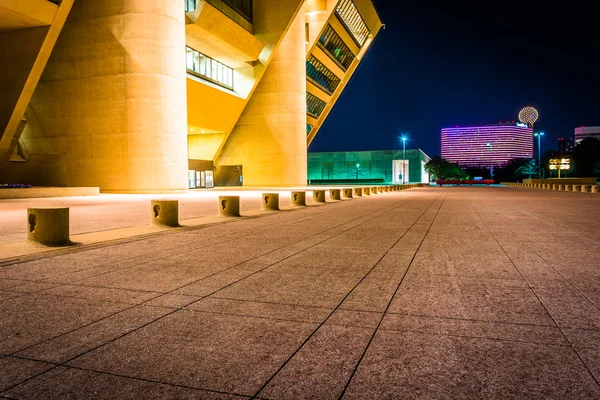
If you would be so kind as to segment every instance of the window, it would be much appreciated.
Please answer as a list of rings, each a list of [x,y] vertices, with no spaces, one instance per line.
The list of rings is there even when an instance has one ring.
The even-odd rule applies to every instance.
[[[233,9],[245,19],[249,22],[252,22],[253,19],[252,0],[220,0],[229,6]]]
[[[320,62],[317,58],[312,55],[310,55],[306,63],[307,71],[307,75],[314,83],[318,85],[331,95],[334,92],[340,83],[340,79],[332,72]]]
[[[323,48],[336,60],[346,69],[350,66],[355,57],[351,50],[346,45],[341,38],[329,24],[326,29],[319,39],[319,45]]]
[[[197,4],[197,0],[184,0],[185,13],[186,12],[193,12],[196,8]]]
[[[233,91],[233,69],[193,49],[186,47],[186,67],[188,71],[194,74]]]
[[[317,118],[320,116],[324,109],[327,104],[326,102],[320,99],[307,91],[307,113]]]
[[[313,125],[309,124],[307,124],[306,127],[306,132],[307,136],[309,135],[313,128]]]
[[[358,44],[362,47],[366,41],[370,33],[370,32],[354,3],[352,0],[340,0],[336,9],[336,13],[347,29]]]

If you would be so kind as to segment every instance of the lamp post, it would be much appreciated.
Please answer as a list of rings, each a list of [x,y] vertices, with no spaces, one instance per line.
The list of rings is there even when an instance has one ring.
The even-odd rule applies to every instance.
[[[493,169],[492,160],[490,160],[490,179],[493,179]],[[490,155],[493,151],[493,147],[492,143],[488,143],[490,142],[486,143],[486,146],[488,146],[490,151]]]
[[[534,132],[534,137],[537,137],[538,141],[538,163],[540,170],[540,172],[542,179],[545,177],[543,176],[545,171],[542,169],[541,160],[541,136],[545,135],[544,134],[544,132],[536,132],[535,134]]]
[[[408,137],[403,136],[400,138],[402,139],[403,149],[403,160],[402,177],[402,181],[403,185],[405,183],[406,167],[405,145],[407,138]]]
[[[358,180],[359,174],[360,163],[359,165],[357,162],[356,167],[356,180]]]

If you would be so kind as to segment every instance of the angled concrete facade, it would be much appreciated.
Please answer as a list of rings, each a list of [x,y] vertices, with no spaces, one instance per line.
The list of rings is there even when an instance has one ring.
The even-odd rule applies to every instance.
[[[117,0],[94,1],[0,0],[0,36],[6,39],[0,47],[2,54],[14,61],[12,70],[0,72],[0,80],[19,84],[4,85],[10,93],[2,98],[0,121],[0,183],[29,183],[42,186],[98,186],[102,192],[129,193],[181,192],[196,187],[227,186],[299,186],[307,183],[307,148],[382,26],[371,0],[165,0],[161,1]]]

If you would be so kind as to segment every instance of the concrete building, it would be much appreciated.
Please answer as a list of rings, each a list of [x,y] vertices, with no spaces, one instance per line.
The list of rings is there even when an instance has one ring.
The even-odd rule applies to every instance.
[[[588,137],[591,137],[600,140],[600,126],[587,127],[581,126],[582,127],[575,128],[575,145],[576,145],[584,139]]]
[[[424,165],[431,159],[421,150],[417,149],[405,150],[405,158],[402,150],[359,151],[355,152],[320,152],[308,153],[308,176],[311,184],[332,183],[348,184],[353,183],[418,183],[429,182],[429,175],[424,169]]]
[[[559,138],[557,139],[558,145],[558,151],[560,155],[565,154],[572,153],[574,148],[573,139],[571,138]]]
[[[465,127],[445,128],[441,130],[441,156],[448,161],[457,164],[462,167],[480,167],[485,168],[505,165],[515,158],[533,158],[533,129],[524,124],[505,123],[506,124]]]
[[[66,186],[99,186],[102,192],[136,193],[175,192],[214,185],[277,186],[306,185],[307,175],[307,149],[383,25],[371,0],[165,0],[158,1],[116,0],[92,1],[0,0],[0,55],[4,63],[0,76],[2,95],[0,101],[0,182]]]

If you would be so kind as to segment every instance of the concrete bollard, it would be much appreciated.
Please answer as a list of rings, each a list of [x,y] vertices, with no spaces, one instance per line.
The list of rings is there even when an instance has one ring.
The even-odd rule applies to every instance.
[[[263,193],[262,196],[262,210],[274,211],[278,211],[280,209],[279,206],[279,194],[277,193]]]
[[[558,184],[551,184],[551,189],[554,190],[558,190]]]
[[[571,188],[573,192],[580,192],[581,190],[581,186],[583,185],[572,185],[572,188]]]
[[[591,185],[581,185],[581,192],[591,192]]]
[[[52,247],[67,246],[75,244],[69,240],[69,207],[61,207],[59,208],[27,208],[27,243],[34,245],[40,245]]]
[[[341,190],[339,189],[330,189],[330,199],[333,200],[341,200]]]
[[[371,190],[370,187],[364,187],[363,190],[363,195],[368,196],[371,194]]]
[[[296,191],[291,193],[292,203],[293,205],[298,206],[306,206],[306,192],[302,191]]]
[[[373,195],[378,193],[378,191],[377,187],[371,187],[371,194]]]
[[[353,189],[351,188],[344,188],[342,192],[344,198],[353,198]]]
[[[591,193],[600,193],[600,185],[592,185],[591,188]]]
[[[180,226],[178,220],[178,200],[151,200],[151,225],[157,226],[170,227],[176,227]]]
[[[363,196],[363,188],[354,188],[354,196],[361,197]]]
[[[564,185],[564,190],[567,191],[572,191],[572,185]]]
[[[384,189],[385,192],[390,192],[391,188],[389,186],[385,186]]]
[[[316,203],[324,203],[326,202],[325,195],[325,190],[313,190],[313,201]]]
[[[377,193],[382,193],[384,192],[384,188],[382,186],[378,186],[377,189]]]
[[[225,217],[240,217],[240,200],[239,196],[219,196],[219,211],[218,215]]]

